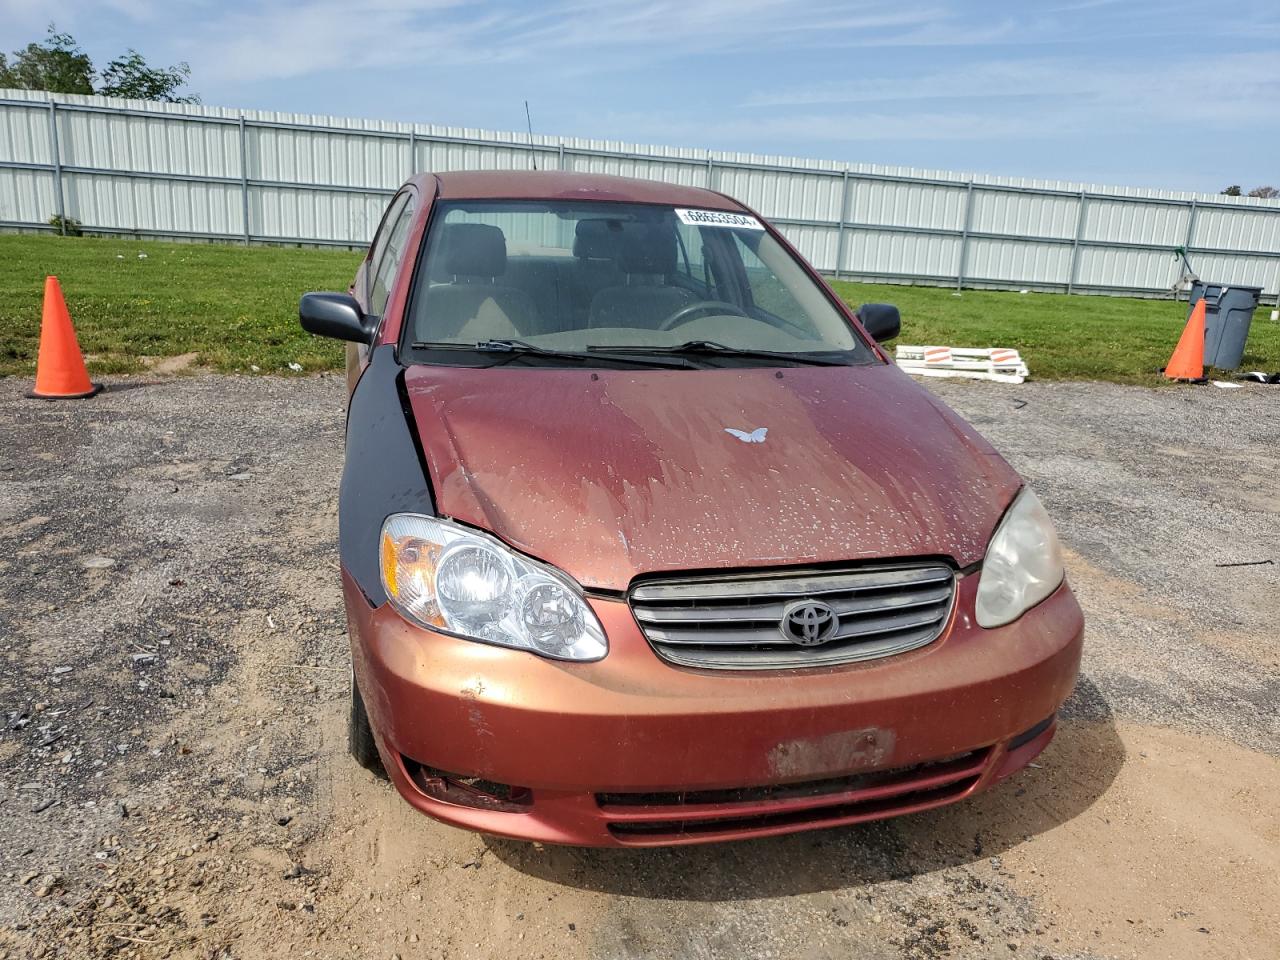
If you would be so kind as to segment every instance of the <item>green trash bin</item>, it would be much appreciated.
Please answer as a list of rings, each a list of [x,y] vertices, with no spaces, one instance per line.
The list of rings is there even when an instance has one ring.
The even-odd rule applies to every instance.
[[[1206,307],[1206,326],[1204,360],[1205,366],[1226,370],[1233,370],[1239,367],[1245,347],[1253,314],[1259,303],[1263,291],[1262,287],[1211,285],[1198,280],[1192,286],[1189,313],[1203,297]]]

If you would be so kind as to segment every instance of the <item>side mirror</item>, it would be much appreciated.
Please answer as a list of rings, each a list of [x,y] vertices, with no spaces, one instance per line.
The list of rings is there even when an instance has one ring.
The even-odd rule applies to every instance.
[[[883,303],[868,303],[863,305],[856,311],[860,321],[867,332],[879,343],[897,337],[901,330],[901,319],[899,310],[896,305]]]
[[[362,343],[369,343],[373,329],[356,300],[348,294],[327,292],[310,292],[303,295],[299,307],[299,320],[302,328],[315,335]]]

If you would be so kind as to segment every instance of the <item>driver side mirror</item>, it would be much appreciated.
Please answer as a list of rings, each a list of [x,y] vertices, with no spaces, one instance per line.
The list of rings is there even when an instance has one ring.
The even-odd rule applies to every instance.
[[[346,293],[310,292],[302,296],[299,307],[299,320],[302,328],[315,335],[366,344],[370,342],[374,327],[355,299]]]
[[[901,330],[901,319],[899,310],[896,305],[884,303],[865,303],[857,311],[858,318],[867,332],[879,343],[897,337]]]

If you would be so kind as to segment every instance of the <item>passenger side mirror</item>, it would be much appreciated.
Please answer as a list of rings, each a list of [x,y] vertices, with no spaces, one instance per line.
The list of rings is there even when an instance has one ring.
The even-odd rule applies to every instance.
[[[315,335],[360,343],[369,343],[373,332],[373,327],[354,298],[344,293],[322,292],[310,292],[303,295],[299,307],[299,320],[302,328]]]
[[[897,337],[901,329],[900,313],[896,305],[884,303],[868,303],[862,305],[856,312],[865,330],[879,343]]]

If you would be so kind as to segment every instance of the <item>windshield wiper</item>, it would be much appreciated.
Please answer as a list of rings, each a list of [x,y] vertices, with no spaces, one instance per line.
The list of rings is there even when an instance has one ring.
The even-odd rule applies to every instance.
[[[709,340],[691,340],[674,346],[601,347],[589,346],[588,351],[609,350],[620,354],[659,355],[714,355],[769,360],[780,360],[795,363],[825,366],[849,366],[846,360],[811,353],[771,351],[737,348]]]
[[[491,339],[472,344],[445,342],[432,342],[420,341],[412,343],[413,349],[470,351],[508,355],[495,363],[505,363],[523,356],[539,356],[583,362],[612,361],[668,369],[691,369],[690,363],[675,358],[665,359],[620,353],[595,352],[587,353],[546,348],[518,339]]]

